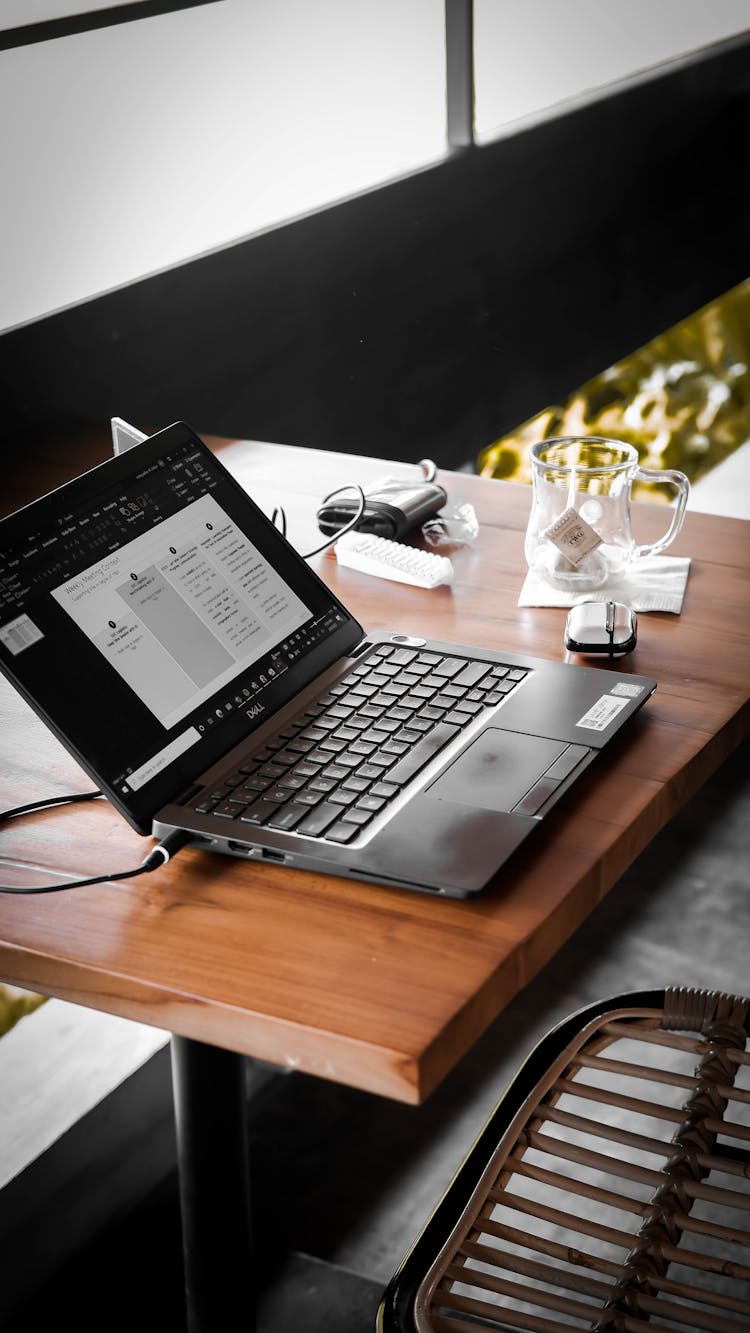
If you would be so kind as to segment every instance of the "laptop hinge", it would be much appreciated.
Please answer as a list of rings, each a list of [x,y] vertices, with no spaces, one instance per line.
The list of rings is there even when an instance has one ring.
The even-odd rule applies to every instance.
[[[356,658],[367,648],[372,646],[369,640],[365,636],[347,655],[351,658]]]

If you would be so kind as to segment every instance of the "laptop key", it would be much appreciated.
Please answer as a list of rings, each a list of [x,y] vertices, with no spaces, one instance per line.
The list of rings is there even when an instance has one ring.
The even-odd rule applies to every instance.
[[[380,717],[384,710],[387,704],[378,705],[368,702],[358,712],[357,716],[367,718],[376,718]]]
[[[278,786],[267,791],[264,796],[264,800],[277,804],[281,804],[287,802],[292,794],[291,790]]]
[[[306,737],[299,736],[290,740],[286,748],[286,752],[298,753],[303,754],[314,748],[315,741],[321,738],[310,739]]]
[[[315,743],[325,738],[327,734],[327,729],[314,725],[304,730],[301,734],[301,739],[309,740]]]
[[[483,710],[480,703],[467,700],[456,701],[455,710],[461,713],[465,713],[474,716]]]
[[[352,805],[357,799],[357,793],[343,788],[331,793],[329,797],[329,802],[341,806],[345,806]]]
[[[488,698],[496,696],[501,696],[509,693],[518,683],[509,679],[503,679],[494,683],[490,694]]]
[[[341,817],[343,822],[355,824],[360,827],[369,822],[373,817],[373,812],[365,809],[359,808],[355,806],[344,811]]]
[[[212,814],[217,816],[229,818],[239,818],[246,807],[247,802],[238,802],[230,800],[226,800],[221,802],[213,808]]]
[[[410,746],[405,742],[394,739],[388,741],[382,748],[382,753],[392,754],[393,756],[398,757],[406,753]]]
[[[325,793],[317,791],[310,786],[303,791],[296,793],[292,805],[299,805],[307,809],[316,806],[322,800]]]
[[[275,779],[285,776],[287,765],[283,765],[268,763],[259,770],[259,776]]]
[[[455,724],[460,727],[465,725],[472,720],[470,714],[457,709],[451,711],[445,715],[445,721],[449,723]]]
[[[290,749],[285,749],[278,752],[274,758],[273,765],[277,767],[283,766],[285,768],[295,764],[303,757],[301,753],[297,753]],[[266,766],[261,772],[267,772],[268,765]]]
[[[373,727],[362,733],[361,738],[362,743],[380,745],[388,739],[389,732]]]
[[[420,738],[417,744],[390,769],[388,776],[389,781],[399,784],[407,782],[414,776],[446,745],[461,731],[461,727],[443,722],[438,722],[430,733]]]
[[[340,703],[327,708],[326,719],[334,718],[338,721],[346,719],[350,714],[352,709],[348,704]],[[320,726],[320,719],[318,724]]]
[[[411,729],[407,727],[400,730],[395,736],[395,740],[408,746],[417,743],[421,738],[421,733],[417,730]],[[437,713],[436,717],[442,717],[443,713]]]
[[[258,825],[264,824],[270,816],[278,811],[280,807],[271,802],[267,802],[262,798],[260,798],[248,807],[244,813],[240,815],[240,822]]]
[[[342,843],[346,843],[350,841],[355,837],[359,830],[357,825],[346,821],[342,818],[338,822],[327,829],[325,833],[325,837],[330,840]]]
[[[351,720],[347,724],[337,728],[333,735],[333,739],[339,741],[346,742],[358,739],[360,732],[360,728],[356,726],[351,726]],[[324,744],[320,748],[327,748]]]
[[[312,810],[307,812],[306,816],[297,827],[297,832],[306,833],[313,836],[317,836],[325,832],[334,821],[340,818],[341,807],[323,802]]]
[[[369,757],[368,764],[372,767],[377,766],[379,770],[390,767],[395,761],[395,756],[387,752],[384,746],[383,750],[377,751]],[[357,772],[363,772],[360,767]]]
[[[376,813],[384,807],[386,803],[385,798],[369,794],[360,797],[356,804],[358,808],[372,813]]]
[[[281,808],[266,821],[267,827],[283,830],[290,830],[298,824],[308,810],[308,806],[292,803]]]
[[[376,743],[371,741],[359,740],[349,747],[351,753],[359,755],[371,755],[376,747]]]
[[[458,674],[466,664],[463,659],[455,658],[445,658],[434,667],[434,674],[441,677],[451,678]]]
[[[459,674],[454,677],[455,684],[469,687],[474,686],[488,673],[490,664],[483,662],[469,662]]]
[[[434,724],[433,720],[420,716],[411,719],[409,726],[410,731],[426,732],[430,730]]]
[[[336,754],[335,759],[336,765],[340,767],[342,766],[349,770],[358,767],[362,760],[362,755],[357,753],[353,753],[349,750]]]

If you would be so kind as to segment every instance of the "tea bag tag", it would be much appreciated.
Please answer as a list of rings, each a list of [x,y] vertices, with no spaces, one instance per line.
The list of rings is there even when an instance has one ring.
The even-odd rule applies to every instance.
[[[543,533],[544,538],[554,544],[562,554],[576,568],[589,553],[601,544],[601,539],[595,529],[588,524],[573,507],[568,507]]]

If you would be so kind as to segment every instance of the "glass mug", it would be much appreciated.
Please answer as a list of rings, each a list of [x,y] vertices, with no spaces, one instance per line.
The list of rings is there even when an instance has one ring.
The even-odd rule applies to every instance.
[[[573,592],[590,592],[620,577],[634,561],[662,552],[676,537],[682,526],[689,490],[688,477],[676,470],[647,470],[639,466],[637,449],[626,443],[597,436],[583,437],[571,436],[544,440],[533,445],[530,451],[533,489],[532,505],[525,541],[525,554],[529,568],[554,587]],[[677,499],[668,530],[661,539],[649,545],[637,546],[632,532],[630,510],[631,487],[635,480],[673,484],[677,489]]]

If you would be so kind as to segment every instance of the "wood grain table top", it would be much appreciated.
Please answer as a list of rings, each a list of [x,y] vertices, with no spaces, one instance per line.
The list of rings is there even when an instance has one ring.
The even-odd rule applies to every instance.
[[[407,1102],[421,1102],[469,1048],[486,1026],[552,956],[659,830],[748,734],[750,663],[750,523],[689,512],[673,552],[693,557],[682,615],[655,613],[641,616],[638,648],[616,668],[655,678],[659,687],[631,726],[596,761],[478,900],[462,902],[185,849],[173,863],[149,876],[37,897],[0,897],[0,975],[4,980]],[[315,569],[367,629],[385,628],[563,661],[564,609],[517,607],[524,575],[523,540],[531,499],[528,487],[459,473],[440,473],[452,505],[470,500],[481,524],[476,543],[453,552],[454,585],[426,592],[343,569],[329,553],[314,558]],[[117,872],[137,864],[149,847],[105,801],[97,801],[11,821],[0,829],[0,877],[5,884]],[[290,540],[303,551],[320,541],[314,512],[322,496],[345,482],[414,474],[407,465],[252,442],[208,440],[265,511],[284,504]],[[0,809],[89,786],[91,782],[4,680],[0,684]],[[20,469],[4,503],[9,510],[107,454],[56,456],[44,472]],[[653,540],[667,524],[662,506],[634,505],[636,539]]]

